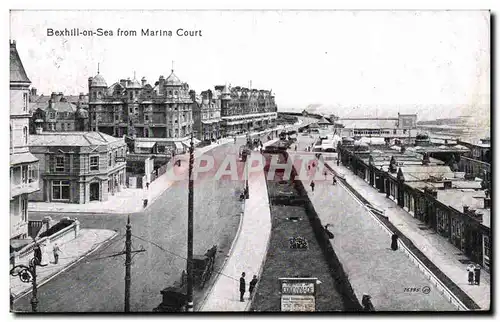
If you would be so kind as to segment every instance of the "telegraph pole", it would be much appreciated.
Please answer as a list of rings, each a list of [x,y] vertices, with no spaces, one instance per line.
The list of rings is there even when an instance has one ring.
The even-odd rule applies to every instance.
[[[189,161],[189,181],[188,190],[189,188],[188,197],[188,230],[187,253],[187,312],[193,312],[193,269],[192,265],[193,253],[193,176],[194,150],[193,133],[191,133],[191,139],[189,151],[190,156]]]
[[[126,313],[130,312],[130,297],[131,275],[131,233],[130,214],[128,217],[126,228],[125,257],[126,255],[125,268],[125,299],[124,310]]]

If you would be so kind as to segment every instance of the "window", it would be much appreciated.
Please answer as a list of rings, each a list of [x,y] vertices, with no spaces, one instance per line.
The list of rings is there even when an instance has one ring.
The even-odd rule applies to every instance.
[[[64,172],[65,168],[65,160],[64,156],[56,156],[55,159],[55,172]]]
[[[38,165],[36,164],[33,164],[29,165],[29,180],[30,182],[39,180],[38,179]]]
[[[149,119],[149,116],[148,115],[144,115],[145,122],[146,121],[150,120]]]
[[[28,95],[27,93],[23,93],[23,111],[25,111],[25,113],[28,109]]]
[[[90,170],[92,171],[99,170],[99,156],[91,156],[90,159]]]
[[[130,99],[133,99],[133,92],[130,92],[130,96],[129,94]]]
[[[490,250],[491,252],[490,244],[490,240],[488,236],[484,236],[484,256],[490,258]]]
[[[23,129],[23,141],[26,146],[28,143],[28,130],[26,126],[24,126]]]
[[[112,154],[110,151],[109,155],[108,166],[111,166],[112,164]]]
[[[27,220],[27,200],[23,198],[21,200],[21,211],[22,221],[26,222]]]
[[[55,116],[53,112],[50,112],[49,114],[49,118],[52,119],[54,119]]]
[[[28,167],[27,165],[23,165],[21,168],[22,176],[22,183],[25,184],[28,182]]]
[[[56,181],[52,181],[52,200],[69,200],[70,194],[70,188],[69,181],[64,181],[54,180]]]

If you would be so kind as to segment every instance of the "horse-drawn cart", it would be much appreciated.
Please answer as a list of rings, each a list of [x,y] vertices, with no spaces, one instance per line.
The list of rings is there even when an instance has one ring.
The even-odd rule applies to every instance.
[[[206,283],[210,278],[213,272],[215,260],[215,256],[217,252],[217,244],[212,247],[203,255],[193,255],[193,269],[194,285],[198,286],[201,289],[203,289]],[[183,285],[187,283],[187,273],[183,270],[181,280]]]

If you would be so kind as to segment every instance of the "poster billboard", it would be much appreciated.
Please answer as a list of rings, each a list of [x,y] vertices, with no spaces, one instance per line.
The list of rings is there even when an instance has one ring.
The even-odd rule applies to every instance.
[[[281,312],[310,312],[315,311],[315,302],[316,292],[317,278],[280,278],[281,308]]]

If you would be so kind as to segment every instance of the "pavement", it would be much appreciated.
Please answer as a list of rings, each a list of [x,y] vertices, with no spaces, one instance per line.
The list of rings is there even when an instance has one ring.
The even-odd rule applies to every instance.
[[[46,283],[59,274],[63,272],[99,248],[105,242],[116,236],[117,232],[105,229],[81,229],[79,233],[78,237],[64,244],[60,245],[61,253],[59,259],[58,264],[54,264],[54,259],[52,254],[44,254],[41,256],[48,256],[50,260],[47,266],[37,266],[37,283],[39,287]],[[32,291],[32,283],[25,283],[21,282],[18,276],[10,276],[10,290],[15,299],[16,299]]]
[[[268,243],[271,231],[271,217],[267,189],[267,185],[264,171],[251,173],[249,180],[249,199],[246,200],[244,210],[241,227],[238,234],[235,238],[234,244],[227,260],[216,280],[205,301],[201,306],[200,311],[217,311],[215,312],[228,311],[233,312],[250,310],[250,300],[248,296],[248,286],[253,275],[260,275],[266,256]],[[245,278],[247,289],[244,298],[246,302],[240,302],[239,283],[239,279],[243,271],[247,274]],[[263,144],[266,146],[277,141],[276,139]]]
[[[460,260],[467,259],[465,255],[445,238],[436,233],[431,230],[424,230],[420,229],[422,223],[400,207],[392,200],[385,197],[385,194],[380,193],[366,182],[354,174],[348,169],[341,165],[337,166],[335,161],[327,161],[327,164],[336,172],[344,176],[347,182],[351,186],[373,205],[380,209],[384,209],[384,215],[388,217],[390,222],[394,224],[406,237],[410,239],[415,246],[474,301],[484,310],[489,310],[491,301],[490,296],[491,295],[490,274],[483,270],[481,272],[481,283],[479,286],[475,285],[469,285],[467,279],[467,273],[466,269],[468,264],[461,263]]]
[[[53,202],[29,202],[28,209],[29,213],[38,212],[91,213],[92,214],[128,214],[142,212],[157,200],[165,190],[169,189],[176,181],[175,176],[181,177],[187,175],[188,167],[188,162],[182,161],[180,167],[174,166],[170,163],[168,171],[149,184],[149,188],[137,189],[123,187],[120,192],[117,192],[106,201],[94,201],[84,204],[59,203]],[[222,145],[229,143],[234,142],[234,137],[220,139],[218,143],[213,143],[207,146],[195,149],[195,158]],[[252,133],[252,135],[281,130],[292,126],[286,127],[279,127],[275,129]],[[143,199],[148,199],[148,206],[144,208]],[[189,155],[187,153],[183,155],[183,159],[188,160]],[[239,135],[238,138],[245,137],[245,135]]]

